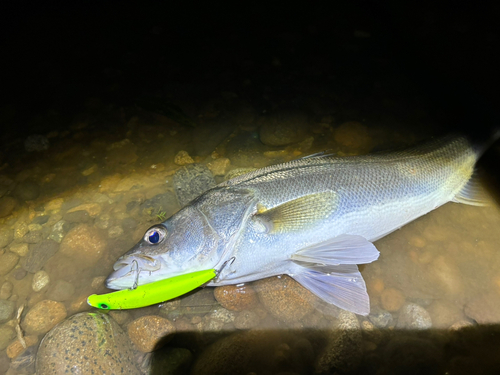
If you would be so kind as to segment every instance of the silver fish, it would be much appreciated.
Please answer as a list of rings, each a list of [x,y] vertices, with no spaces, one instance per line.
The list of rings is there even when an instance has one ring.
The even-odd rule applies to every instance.
[[[337,157],[329,155],[316,155],[264,168],[233,178],[207,191],[164,222],[148,229],[142,240],[116,262],[106,284],[111,289],[129,288],[135,284],[144,284],[186,273],[207,269],[220,270],[218,277],[207,285],[213,286],[244,283],[276,275],[287,274],[327,302],[361,315],[367,315],[371,310],[364,280],[356,266],[377,260],[380,254],[372,242],[396,230],[404,225],[450,201],[481,205],[477,197],[477,185],[473,176],[475,164],[484,148],[473,147],[464,136],[447,136],[404,151],[349,157]]]

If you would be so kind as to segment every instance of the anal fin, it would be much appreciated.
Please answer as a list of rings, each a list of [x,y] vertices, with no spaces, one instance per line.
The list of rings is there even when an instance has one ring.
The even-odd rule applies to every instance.
[[[480,179],[477,169],[475,169],[471,177],[458,194],[454,197],[452,201],[454,202],[477,206],[487,206],[491,200],[490,201],[489,196]]]

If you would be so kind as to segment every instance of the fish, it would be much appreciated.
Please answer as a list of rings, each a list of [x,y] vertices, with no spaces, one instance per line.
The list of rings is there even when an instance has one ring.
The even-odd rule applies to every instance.
[[[357,265],[371,263],[379,258],[379,252],[373,243],[414,220],[449,202],[456,202],[479,206],[485,204],[483,191],[477,178],[476,163],[488,145],[479,146],[462,135],[447,135],[404,150],[344,157],[322,153],[259,169],[227,180],[203,193],[165,221],[149,228],[137,244],[117,260],[106,282],[107,288],[120,290],[192,272],[209,269],[217,270],[217,276],[206,285],[217,286],[245,283],[277,275],[288,275],[324,301],[360,315],[369,315],[370,304],[365,282]]]

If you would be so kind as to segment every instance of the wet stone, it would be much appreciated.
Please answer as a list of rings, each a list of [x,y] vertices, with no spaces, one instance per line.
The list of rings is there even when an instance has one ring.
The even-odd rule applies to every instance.
[[[136,366],[130,341],[127,336],[116,322],[107,315],[98,313],[80,313],[69,318],[50,331],[44,338],[37,353],[36,368],[37,374],[52,375],[57,375],[69,373],[77,373],[82,375],[99,374],[111,374],[116,373],[130,375],[140,375]]]
[[[74,259],[79,262],[85,267],[91,266],[98,262],[101,257],[102,257],[107,244],[106,240],[98,229],[89,226],[85,224],[80,224],[70,230],[61,243],[60,250],[62,254]]]
[[[9,358],[15,358],[21,355],[22,353],[22,357],[24,357],[26,350],[18,339],[17,339],[7,347],[6,351]],[[24,339],[25,343],[28,348],[38,343],[38,337],[36,336],[24,336]],[[20,358],[20,360],[23,360],[23,358]]]
[[[6,300],[12,295],[13,285],[10,281],[5,281],[0,288],[0,300]]]
[[[255,306],[258,302],[258,298],[256,293],[254,289],[249,285],[236,286],[234,285],[229,285],[225,286],[217,287],[214,290],[214,295],[217,301],[225,308],[229,310],[238,311],[246,310],[250,309]]]
[[[184,166],[185,165],[194,163],[194,161],[192,157],[186,151],[182,150],[175,155],[174,159],[174,163],[180,166]]]
[[[14,253],[22,257],[26,256],[29,252],[29,245],[26,243],[16,243],[11,245],[10,244],[9,250]]]
[[[81,199],[76,198],[72,198],[62,202],[60,207],[61,211],[69,211],[69,210],[82,204],[83,203]]]
[[[277,319],[287,322],[291,322],[298,321],[306,315],[314,310],[312,303],[316,297],[289,276],[281,276],[279,277],[273,277],[257,281],[254,285],[256,291],[263,306]]]
[[[44,239],[44,235],[42,231],[38,230],[36,231],[31,231],[26,234],[22,239],[23,242],[30,244],[35,244],[39,243]]]
[[[53,225],[49,238],[50,239],[58,243],[61,243],[63,238],[70,228],[70,224],[64,220],[59,220]]]
[[[2,225],[2,227],[0,229],[0,249],[5,247],[11,243],[13,239],[13,230],[7,227]]]
[[[16,197],[22,201],[26,201],[35,200],[40,194],[40,189],[39,185],[32,181],[23,181],[18,184],[14,190],[13,193]]]
[[[260,319],[259,315],[251,310],[247,310],[245,311],[240,311],[236,317],[234,321],[234,324],[235,328],[243,330],[252,328],[257,327],[260,321]]]
[[[16,334],[13,328],[7,325],[0,325],[0,350],[4,350],[10,343],[14,338]]]
[[[205,288],[180,298],[180,309],[183,313],[188,314],[204,314],[212,311],[217,304],[216,300],[215,300],[212,288]]]
[[[19,260],[19,256],[9,251],[8,251],[1,255],[0,256],[0,275],[5,275],[11,271],[17,264]]]
[[[159,215],[161,212],[165,218],[165,219],[169,217],[180,208],[176,197],[174,193],[170,192],[165,193],[156,195],[151,198],[146,200],[140,207],[140,209],[144,215],[150,216],[153,215]]]
[[[64,280],[60,279],[54,282],[49,288],[46,295],[48,299],[60,302],[66,301],[70,299],[74,295],[75,291],[75,287],[70,283]]]
[[[405,301],[405,298],[401,291],[394,288],[388,288],[383,290],[381,294],[381,298],[382,306],[384,309],[392,312],[397,311],[402,307]]]
[[[37,350],[37,347],[33,345],[29,347],[17,356],[11,361],[11,368],[18,371],[22,373],[30,374],[35,372],[35,366]]]
[[[31,308],[26,315],[22,325],[26,333],[36,335],[45,333],[52,329],[57,324],[65,319],[67,314],[66,309],[62,303],[49,300],[43,300]]]
[[[32,284],[32,288],[34,292],[38,292],[45,288],[48,284],[49,284],[50,280],[49,274],[45,271],[41,270],[36,272],[33,278]]]
[[[31,273],[35,273],[40,270],[51,257],[59,250],[59,245],[56,241],[50,240],[45,240],[37,244],[30,246],[29,252],[22,265],[25,270]]]
[[[389,326],[393,321],[393,317],[391,313],[387,311],[377,307],[373,307],[375,308],[372,308],[370,313],[368,316],[369,321],[379,328],[385,328]]]
[[[200,164],[190,164],[181,168],[173,175],[173,184],[179,202],[182,207],[201,194],[215,185],[215,181],[213,176],[209,169],[205,166]]]
[[[6,217],[6,216],[10,215],[17,205],[17,200],[14,198],[9,196],[5,196],[1,198],[0,199],[0,218]]]
[[[50,216],[48,215],[41,215],[43,216],[39,216],[35,217],[32,221],[32,224],[36,224],[43,225],[47,223],[50,218]]]
[[[164,346],[172,337],[175,332],[175,326],[167,319],[154,315],[150,315],[148,316],[144,316],[133,321],[128,326],[128,334],[131,340],[141,352],[151,352]]]
[[[15,306],[15,302],[11,301],[3,300],[4,299],[0,300],[0,323],[2,323],[6,322],[12,318],[14,314]]]
[[[432,321],[430,316],[428,312],[422,307],[416,304],[412,303],[408,303],[401,308],[396,326],[396,328],[403,329],[427,329],[432,327]]]
[[[27,271],[23,268],[17,268],[12,274],[15,280],[21,280],[25,278],[27,274]]]
[[[64,220],[70,223],[85,223],[90,222],[91,218],[88,212],[84,210],[77,210],[79,211],[67,212],[63,217]]]

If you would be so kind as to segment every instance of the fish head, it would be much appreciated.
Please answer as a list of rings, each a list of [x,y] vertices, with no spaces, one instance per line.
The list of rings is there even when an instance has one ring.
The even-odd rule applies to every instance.
[[[113,267],[113,271],[106,280],[106,286],[111,289],[120,290],[161,280],[187,273],[214,268],[219,259],[225,245],[224,237],[219,234],[211,224],[204,213],[199,210],[197,206],[187,206],[163,223],[152,226],[145,233],[142,239],[129,251],[117,259]]]

